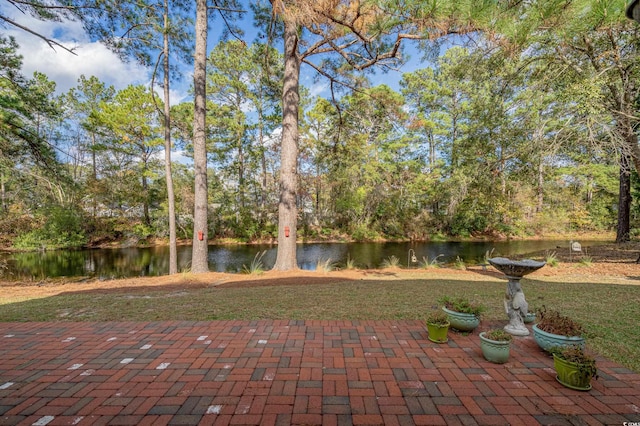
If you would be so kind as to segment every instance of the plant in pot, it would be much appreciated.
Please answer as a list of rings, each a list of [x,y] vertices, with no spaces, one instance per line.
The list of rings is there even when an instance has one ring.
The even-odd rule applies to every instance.
[[[526,324],[534,323],[537,317],[536,318],[536,313],[537,309],[529,305],[527,314],[524,316],[523,321]]]
[[[510,346],[513,336],[502,329],[492,329],[479,334],[481,344],[481,348],[484,358],[488,361],[501,364],[507,362],[510,352]]]
[[[555,310],[548,309],[544,306],[537,310],[536,314],[538,321],[532,328],[535,340],[543,350],[550,352],[555,348],[560,347],[577,346],[584,348],[585,341],[583,335],[585,331],[581,324],[567,316],[561,314]]]
[[[426,322],[428,333],[428,337],[430,341],[437,343],[446,343],[448,340],[448,331],[450,324],[448,317],[444,312],[438,310],[431,312],[427,315]]]
[[[470,302],[468,299],[461,297],[453,298],[446,296],[441,299],[441,303],[443,304],[442,310],[447,314],[452,328],[460,331],[469,332],[475,329],[480,323],[480,315],[486,309],[482,305]]]
[[[554,360],[554,367],[557,374],[556,378],[558,382],[571,389],[586,391],[591,389],[591,378],[597,379],[597,371],[596,362],[594,358],[585,352],[584,348],[580,346],[565,346],[563,347],[556,347],[551,350]]]

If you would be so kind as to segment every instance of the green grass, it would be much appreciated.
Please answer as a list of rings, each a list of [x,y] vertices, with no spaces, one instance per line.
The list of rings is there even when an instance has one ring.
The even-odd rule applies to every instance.
[[[215,286],[194,288],[187,284],[181,289],[148,288],[143,291],[111,290],[66,293],[46,298],[17,301],[0,298],[0,321],[115,321],[257,319],[367,319],[374,320],[397,319],[424,319],[428,311],[437,306],[443,296],[461,296],[488,307],[482,316],[483,321],[506,325],[503,302],[506,281],[480,277],[475,281],[434,278],[427,277],[418,279],[385,278],[356,281],[333,279],[331,284],[291,285],[248,287]],[[588,331],[587,342],[589,349],[640,373],[640,331],[636,321],[640,316],[640,286],[593,283],[559,283],[524,279],[523,288],[530,305],[553,308],[581,322]]]

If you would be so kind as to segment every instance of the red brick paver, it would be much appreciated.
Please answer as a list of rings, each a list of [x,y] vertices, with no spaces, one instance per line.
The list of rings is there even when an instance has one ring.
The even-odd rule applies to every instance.
[[[602,358],[598,360],[600,376],[589,393],[570,390],[556,382],[552,359],[538,348],[532,337],[514,339],[510,361],[502,366],[486,362],[481,354],[477,332],[467,335],[451,333],[448,344],[430,343],[424,325],[418,321],[264,321],[57,323],[0,323],[0,425],[80,425],[199,424],[286,425],[290,424],[363,425],[461,424],[466,425],[505,424],[584,425],[640,422],[640,375]]]

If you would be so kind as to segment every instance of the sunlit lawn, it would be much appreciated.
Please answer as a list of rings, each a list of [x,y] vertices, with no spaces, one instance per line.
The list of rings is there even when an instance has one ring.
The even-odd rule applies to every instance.
[[[346,319],[354,320],[423,319],[428,311],[437,307],[438,301],[443,295],[466,296],[485,305],[487,309],[482,321],[506,323],[503,304],[505,281],[490,278],[473,281],[442,278],[400,279],[391,280],[342,281],[330,284],[290,285],[238,288],[219,286],[165,290],[160,287],[150,288],[146,291],[129,292],[125,289],[107,292],[101,290],[61,294],[56,296],[17,302],[0,299],[0,321],[119,321],[255,319]],[[591,283],[556,283],[524,279],[523,286],[529,305],[554,308],[582,322],[588,330],[587,342],[590,350],[640,372],[640,286]]]

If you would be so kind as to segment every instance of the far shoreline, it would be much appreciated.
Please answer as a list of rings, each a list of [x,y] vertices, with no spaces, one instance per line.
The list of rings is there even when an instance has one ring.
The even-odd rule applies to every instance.
[[[615,244],[615,232],[602,232],[590,231],[588,232],[565,234],[558,233],[528,236],[500,236],[496,235],[484,236],[438,238],[397,238],[360,240],[344,238],[320,239],[314,239],[298,238],[296,244],[308,244],[373,243],[398,243],[415,242],[419,243],[436,242],[496,242],[519,241],[556,241],[577,240],[602,241]],[[140,247],[169,246],[168,239],[157,238],[150,241],[133,245],[127,245],[126,241],[116,241],[108,243],[91,244],[78,249]],[[265,245],[278,246],[277,239],[245,241],[227,238],[215,238],[208,241],[208,245]],[[178,246],[192,245],[192,239],[181,239],[176,242]],[[637,240],[632,238],[632,242]]]
[[[590,231],[586,232],[568,234],[556,233],[541,235],[521,236],[486,235],[466,237],[453,237],[447,238],[440,236],[433,238],[398,238],[359,240],[346,238],[314,239],[298,238],[296,244],[333,244],[366,243],[401,243],[414,242],[418,243],[439,242],[497,242],[520,241],[565,241],[569,240],[584,241],[600,241],[609,244],[615,244],[615,232],[602,232]],[[0,247],[0,252],[19,253],[37,252],[63,250],[82,250],[136,248],[165,247],[169,245],[169,240],[165,238],[156,238],[148,240],[134,240],[130,239],[91,243],[78,247],[66,247],[35,249],[29,250],[12,247]],[[229,246],[256,246],[263,245],[274,246],[278,245],[277,239],[246,241],[227,238],[215,238],[208,241],[208,245]],[[176,246],[188,246],[192,244],[192,239],[179,239]],[[640,241],[634,238],[630,242]]]

